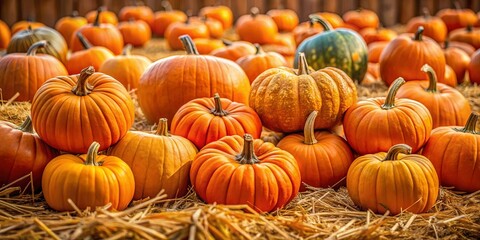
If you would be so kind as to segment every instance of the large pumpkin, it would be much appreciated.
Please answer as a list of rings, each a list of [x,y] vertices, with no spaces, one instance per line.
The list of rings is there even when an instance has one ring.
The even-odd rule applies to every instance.
[[[367,54],[367,46],[361,36],[352,30],[344,29],[339,29],[333,30],[331,26],[322,19],[313,15],[309,17],[322,24],[325,31],[303,41],[297,48],[294,65],[295,68],[299,66],[298,61],[298,56],[300,52],[305,52],[308,64],[314,69],[317,70],[327,67],[335,67],[344,71],[351,78],[355,81],[361,82],[367,71],[367,65],[368,61]]]
[[[70,56],[66,63],[66,67],[69,74],[77,74],[81,72],[81,70],[89,66],[93,66],[95,69],[99,69],[105,61],[114,57],[114,54],[108,49],[102,46],[94,46],[84,37],[82,33],[76,32],[76,36],[81,43],[84,49],[79,51],[73,52]]]
[[[260,212],[269,212],[283,207],[297,195],[301,182],[300,173],[295,158],[289,153],[276,147],[271,143],[266,143],[259,139],[253,139],[251,135],[247,134],[243,137],[237,135],[224,137],[207,145],[198,153],[193,161],[190,173],[190,178],[194,189],[200,198],[209,203],[225,204],[229,205],[246,204]]]
[[[70,41],[74,32],[83,26],[87,24],[87,21],[85,17],[79,16],[77,11],[73,11],[72,15],[63,17],[58,20],[55,25],[55,29],[62,35],[66,42],[69,47],[70,47]]]
[[[21,126],[17,126],[11,123],[3,121],[0,121],[0,133],[3,142],[0,146],[0,158],[2,162],[2,168],[0,168],[0,186],[8,184],[32,172],[33,183],[33,187],[35,190],[39,190],[41,186],[41,180],[44,169],[48,162],[56,156],[58,152],[49,146],[38,137],[33,131],[30,117],[29,115]],[[14,186],[18,186],[22,188],[26,187],[31,178],[29,178],[12,185]]]
[[[428,8],[423,8],[423,16],[414,17],[409,20],[406,26],[406,32],[415,33],[421,25],[424,29],[424,36],[427,36],[440,43],[445,41],[447,37],[447,27],[443,21],[439,17],[431,16]]]
[[[139,104],[148,121],[152,123],[161,118],[173,119],[174,115],[181,106],[191,100],[202,97],[210,97],[216,93],[235,102],[248,103],[248,95],[250,91],[250,86],[248,78],[241,68],[233,62],[221,58],[204,55],[199,55],[191,38],[187,35],[180,37],[187,51],[187,55],[173,56],[158,60],[149,67],[145,73],[141,76],[137,92]]]
[[[393,84],[388,93],[387,97],[371,98],[358,102],[353,106],[347,110],[343,120],[343,125],[346,138],[351,147],[358,153],[362,155],[388,151],[394,144],[405,143],[412,147],[413,152],[417,152],[425,143],[429,138],[432,127],[432,117],[428,109],[422,104],[416,101],[409,99],[395,99],[397,91],[405,82],[402,78],[398,78]]]
[[[128,206],[133,197],[135,185],[133,173],[127,164],[118,157],[101,155],[97,156],[100,145],[94,141],[89,148],[88,153],[78,156],[67,154],[59,156],[54,159],[46,166],[42,179],[42,185],[43,195],[48,205],[56,211],[72,211],[76,210],[69,202],[70,199],[79,209],[83,210],[88,207],[93,210],[97,207],[102,207],[110,203],[113,210],[123,210]]]
[[[473,54],[470,62],[467,69],[469,74],[470,80],[471,83],[475,83],[480,84],[480,49]]]
[[[109,154],[120,158],[128,164],[132,170],[135,178],[135,193],[133,199],[136,200],[148,197],[153,198],[163,189],[168,198],[183,197],[188,191],[190,166],[197,152],[195,146],[187,139],[177,135],[172,135],[168,133],[167,124],[167,119],[160,119],[156,132],[152,133],[133,131],[129,132],[111,149]]]
[[[278,53],[274,52],[264,52],[261,46],[257,44],[255,44],[256,49],[256,53],[253,55],[245,56],[237,59],[236,63],[244,70],[247,75],[249,79],[250,83],[254,81],[258,75],[271,68],[284,66],[288,65],[284,57]]]
[[[339,69],[330,67],[315,71],[308,67],[304,54],[300,52],[299,69],[294,69],[283,67],[270,69],[259,75],[252,84],[252,89],[250,95],[250,106],[257,112],[261,119],[264,126],[274,131],[281,132],[291,132],[300,131],[304,129],[305,120],[310,113],[315,110],[319,111],[319,117],[315,122],[315,129],[332,127],[341,121],[345,111],[356,102],[357,96],[356,88],[354,83],[346,73]]]
[[[6,23],[4,21],[0,20],[0,50],[5,49],[6,49],[10,41],[11,37],[11,33],[10,29]]]
[[[178,135],[185,137],[191,141],[200,149],[209,143],[217,140],[225,136],[234,135],[243,135],[247,133],[251,134],[255,138],[259,138],[262,130],[262,125],[260,119],[253,109],[244,104],[232,101],[226,98],[220,98],[219,94],[215,94],[213,98],[197,98],[187,103],[180,108],[175,115],[172,121],[172,133]]]
[[[259,14],[259,8],[254,7],[250,10],[250,14],[240,16],[237,21],[235,29],[241,41],[247,41],[252,43],[265,44],[275,43],[278,33],[278,29],[276,24],[273,19],[269,16],[264,14]]]
[[[475,130],[475,126],[478,124],[480,116],[478,113],[472,112],[464,127],[445,126],[434,129],[430,138],[423,149],[422,154],[428,158],[433,164],[436,170],[442,186],[449,187],[453,187],[459,191],[474,192],[480,190],[480,132]]]
[[[399,144],[391,147],[387,152],[381,152],[365,155],[358,158],[351,165],[347,175],[347,189],[350,197],[356,205],[360,206],[364,210],[371,210],[379,214],[383,214],[388,211],[391,215],[396,215],[406,211],[414,213],[422,213],[428,211],[436,202],[439,192],[439,181],[434,167],[428,159],[421,155],[411,154],[411,147],[404,144]]]
[[[293,155],[297,161],[301,174],[302,182],[310,186],[324,188],[336,186],[347,174],[348,169],[354,158],[350,148],[346,141],[341,137],[328,131],[314,131],[314,123],[318,113],[317,111],[313,111],[307,118],[303,134],[297,133],[286,136],[278,142],[277,147],[287,151]],[[306,190],[303,184],[300,190]]]
[[[32,102],[31,111],[33,125],[39,136],[51,146],[63,151],[74,153],[86,152],[93,141],[100,142],[102,151],[121,139],[132,125],[134,120],[134,107],[131,97],[121,83],[106,74],[100,73],[94,73],[94,67],[87,67],[78,75],[60,76],[47,80],[36,93]]]

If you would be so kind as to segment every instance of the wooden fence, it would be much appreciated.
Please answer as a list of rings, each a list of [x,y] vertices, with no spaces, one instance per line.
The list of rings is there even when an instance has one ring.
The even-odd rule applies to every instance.
[[[193,14],[197,14],[199,9],[204,6],[213,5],[217,3],[230,6],[236,17],[247,13],[250,8],[254,6],[258,7],[262,13],[270,9],[282,6],[296,11],[302,21],[307,19],[308,14],[315,12],[324,11],[334,12],[341,14],[347,11],[361,7],[374,10],[379,14],[381,21],[385,26],[389,26],[406,23],[411,17],[420,15],[422,7],[428,7],[432,13],[436,13],[440,9],[453,7],[453,0],[169,0],[175,9],[185,10],[192,10]],[[17,21],[29,18],[45,23],[50,26],[53,26],[56,20],[61,17],[68,15],[75,9],[82,15],[91,10],[103,5],[107,6],[110,11],[118,12],[125,5],[131,4],[132,0],[0,0],[0,18],[10,25]],[[480,11],[480,0],[458,0],[462,7],[469,8],[477,12]],[[161,4],[161,0],[144,0],[144,3],[149,6],[155,11],[162,10]]]

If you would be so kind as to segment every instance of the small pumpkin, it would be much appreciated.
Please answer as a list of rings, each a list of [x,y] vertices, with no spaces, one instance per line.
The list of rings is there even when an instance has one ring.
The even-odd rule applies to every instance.
[[[458,48],[452,47],[449,46],[449,42],[448,41],[444,43],[444,49],[443,49],[446,61],[446,64],[452,68],[455,73],[458,83],[462,83],[464,82],[465,74],[471,59],[469,55],[464,51]]]
[[[463,28],[469,25],[474,25],[477,20],[477,16],[473,10],[466,8],[462,9],[458,1],[454,1],[455,9],[448,8],[439,10],[436,15],[437,16],[442,19],[447,27],[449,33],[450,32],[459,28]]]
[[[118,157],[101,155],[97,155],[100,147],[99,143],[93,142],[88,149],[88,153],[78,156],[67,154],[56,157],[48,163],[42,177],[42,185],[43,195],[48,205],[53,209],[57,211],[75,211],[74,207],[69,202],[69,198],[79,209],[83,210],[87,208],[94,209],[105,206],[106,204],[111,203],[111,209],[117,210],[121,211],[127,207],[132,199],[134,193],[135,185],[134,177],[132,172],[128,165]]]
[[[189,35],[191,39],[200,38],[210,38],[208,27],[202,22],[198,21],[190,21],[190,15],[185,22],[177,22],[170,24],[168,28],[165,31],[165,38],[170,49],[175,50],[183,50],[183,43],[179,39],[180,36],[185,35]]]
[[[447,27],[441,18],[435,16],[431,16],[428,8],[423,8],[423,16],[414,17],[409,20],[406,26],[406,32],[413,33],[417,31],[419,26],[421,26],[425,29],[423,35],[429,37],[439,43],[446,41],[448,30],[447,32]]]
[[[461,50],[465,52],[469,56],[471,57],[475,51],[475,48],[471,45],[467,43],[455,41],[446,41],[442,43],[439,45],[443,48],[448,48],[446,47],[452,48],[456,48]]]
[[[13,24],[11,28],[11,36],[15,35],[18,32],[29,29],[36,29],[42,27],[46,27],[46,25],[40,22],[33,21],[29,20],[23,20]]]
[[[206,6],[200,9],[199,14],[200,18],[201,17],[207,16],[206,17],[215,19],[221,22],[224,30],[227,30],[231,28],[233,23],[233,14],[230,8],[226,6],[222,5],[219,5],[215,6]]]
[[[206,25],[209,33],[210,38],[220,39],[223,35],[224,34],[224,30],[221,22],[213,18],[209,18],[204,16],[205,17],[192,17],[191,16],[190,21],[198,22],[202,23]]]
[[[5,49],[6,49],[9,43],[11,38],[11,34],[10,29],[6,23],[4,21],[0,20],[0,50]]]
[[[480,49],[473,54],[470,62],[467,69],[469,74],[470,80],[471,83],[475,83],[480,84]]]
[[[322,32],[324,30],[321,24],[317,22],[313,19],[310,19],[309,21],[299,24],[292,32],[297,47],[306,39],[312,36]]]
[[[327,22],[333,27],[331,28],[339,28],[345,25],[344,21],[341,16],[340,17],[337,13],[327,12],[316,12],[318,13],[314,13],[311,15],[315,15],[323,19]],[[310,19],[312,19],[311,17]]]
[[[392,40],[396,37],[397,37],[397,33],[393,30],[386,28],[365,28],[359,31],[360,34],[365,41],[367,45],[368,45],[375,42],[379,42],[386,41],[388,42]]]
[[[247,41],[252,43],[265,44],[274,43],[278,34],[278,28],[276,24],[273,19],[269,16],[264,14],[260,14],[258,8],[254,7],[250,9],[250,14],[240,16],[236,23],[235,29],[241,41]]]
[[[117,27],[121,34],[123,38],[125,44],[130,44],[136,47],[144,46],[151,38],[151,32],[150,28],[148,24],[142,20],[132,20],[131,20],[119,23]]]
[[[299,23],[299,19],[298,16],[295,11],[294,11],[290,9],[270,9],[266,14],[270,16],[273,19],[277,26],[279,31],[282,32],[289,32],[293,30]]]
[[[172,7],[168,0],[162,0],[161,3],[162,7],[166,10],[162,11],[159,11],[155,12],[154,16],[153,25],[151,29],[154,34],[158,36],[163,37],[166,29],[167,29],[169,25],[175,22],[184,22],[187,20],[187,16],[183,11],[175,10],[174,11]]]
[[[360,8],[356,10],[350,10],[343,14],[343,18],[345,22],[345,23],[353,25],[359,28],[360,30],[366,28],[378,28],[380,22],[377,14],[373,11],[366,9]]]
[[[254,139],[250,134],[245,134],[243,138],[237,135],[224,137],[207,145],[195,156],[190,172],[190,178],[194,189],[198,196],[207,203],[225,204],[229,205],[246,204],[255,210],[261,212],[270,212],[282,208],[296,196],[299,190],[301,182],[300,172],[295,159],[291,154],[259,139]]]
[[[235,62],[244,70],[248,77],[251,84],[256,78],[256,77],[268,69],[277,67],[286,66],[287,62],[283,56],[275,52],[264,52],[261,46],[255,43],[256,50],[257,48],[255,55],[245,56],[240,58]]]
[[[83,50],[72,53],[66,64],[67,69],[69,74],[77,74],[81,72],[81,70],[89,66],[93,66],[95,69],[99,69],[103,64],[107,60],[114,57],[114,54],[108,49],[102,46],[94,46],[85,38],[81,32],[76,32],[76,37],[78,38],[84,49]]]
[[[369,63],[379,63],[380,59],[380,57],[383,51],[389,43],[388,41],[383,41],[381,42],[374,42],[368,45],[368,59]]]
[[[235,62],[235,61],[244,56],[255,54],[256,50],[255,46],[252,43],[244,41],[237,41],[233,42],[223,39],[225,40],[222,40],[225,46],[225,48],[220,48],[211,52],[210,55],[231,60]]]
[[[154,17],[154,13],[150,7],[144,5],[142,1],[135,0],[133,1],[134,5],[130,6],[125,6],[121,8],[118,14],[119,19],[122,21],[128,21],[131,19],[137,20],[141,20],[148,24],[149,28],[153,27]]]
[[[454,41],[461,42],[469,44],[475,48],[476,49],[480,49],[480,28],[473,28],[472,25],[468,25],[466,28],[458,29],[455,30],[450,33],[450,41]]]
[[[194,39],[193,40],[193,44],[194,43],[200,55],[201,54],[202,55],[209,54],[218,49],[224,48],[224,46],[225,46],[223,41],[218,39],[204,38],[196,38]]]
[[[83,26],[87,24],[87,20],[83,17],[78,15],[78,11],[73,11],[71,16],[66,16],[61,18],[57,21],[55,25],[55,29],[62,35],[66,42],[68,46],[69,48],[70,46],[70,41],[74,32]]]
[[[111,24],[115,26],[118,24],[118,19],[116,13],[108,10],[106,6],[102,6],[98,9],[96,10],[90,11],[85,15],[85,19],[86,17],[88,23],[93,23],[97,21],[101,24]]]
[[[392,146],[387,152],[380,152],[361,156],[354,160],[350,167],[347,176],[347,187],[348,193],[353,202],[363,210],[371,210],[376,213],[380,214],[384,214],[388,211],[390,215],[395,215],[400,214],[406,211],[413,213],[423,213],[432,208],[436,201],[439,193],[439,180],[434,167],[430,161],[426,157],[416,154],[411,154],[412,148],[404,143]]]

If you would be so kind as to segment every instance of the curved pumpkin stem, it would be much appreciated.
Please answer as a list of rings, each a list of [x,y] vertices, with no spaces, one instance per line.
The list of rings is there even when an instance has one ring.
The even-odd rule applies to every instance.
[[[311,112],[306,121],[304,129],[304,144],[311,145],[315,144],[318,142],[315,137],[315,130],[314,128],[315,120],[318,114],[318,111],[315,111]]]
[[[310,73],[310,72],[306,58],[304,52],[300,52],[299,55],[298,59],[298,63],[299,69],[298,67],[297,75],[311,74]]]
[[[260,12],[258,8],[256,7],[252,7],[250,10],[250,14],[252,18],[255,18],[259,13]]]
[[[405,144],[396,144],[390,148],[386,156],[382,161],[390,161],[397,160],[398,158],[398,154],[402,153],[405,154],[411,154],[412,149],[409,145]]]
[[[193,42],[192,38],[187,34],[183,35],[182,34],[179,38],[181,41],[187,53],[187,54],[192,55],[199,55],[199,53],[194,43]]]
[[[168,126],[167,122],[168,122],[166,118],[160,118],[159,121],[156,132],[154,133],[157,135],[163,136],[167,136],[167,137],[171,136],[168,131]]]
[[[99,165],[96,161],[96,159],[98,155],[98,151],[100,147],[100,143],[93,141],[88,150],[86,159],[84,164],[86,165],[95,166],[99,166]]]
[[[39,48],[45,48],[48,44],[49,43],[45,40],[41,40],[43,41],[39,41],[31,45],[27,51],[26,55],[29,56],[34,56]]]
[[[73,93],[78,96],[85,96],[89,94],[93,89],[93,87],[88,83],[88,79],[95,71],[94,67],[93,66],[89,66],[89,67],[82,69],[78,78],[77,83],[72,90]]]
[[[426,64],[422,66],[421,71],[427,73],[429,81],[429,85],[427,89],[425,90],[428,92],[436,93],[438,91],[437,86],[437,77],[435,72],[433,68],[427,64]]]
[[[324,29],[324,31],[329,31],[333,29],[332,25],[321,17],[313,14],[309,15],[309,17],[313,22],[317,22],[322,25],[322,26]]]
[[[479,121],[480,117],[480,114],[476,112],[472,112],[469,117],[464,127],[462,128],[455,128],[453,129],[459,132],[475,134],[480,134],[480,132],[477,132],[476,130],[476,126]]]
[[[100,20],[99,22],[100,16],[102,11],[104,11],[104,7],[99,7],[97,10],[97,14],[93,23],[93,26],[97,27],[100,26]]]
[[[257,43],[254,44],[254,45],[256,49],[256,51],[255,55],[265,54],[263,53],[265,53],[261,47],[262,46]]]
[[[131,54],[132,45],[130,44],[126,44],[128,45],[125,45],[122,51],[122,55],[125,56],[130,56]]]
[[[173,9],[169,1],[165,0],[163,0],[162,2],[161,0],[161,5],[165,10],[165,11],[169,12],[167,11],[173,11]]]
[[[422,41],[423,39],[422,40],[423,36],[424,28],[423,26],[419,26],[414,36],[413,40],[418,41]]]
[[[257,157],[254,152],[254,146],[253,142],[254,140],[251,134],[245,134],[244,137],[244,144],[242,153],[236,156],[236,161],[237,161],[241,164],[254,164],[260,162],[260,161]]]
[[[211,111],[212,114],[216,116],[224,116],[228,115],[228,111],[227,113],[222,107],[221,99],[218,93],[215,93],[214,96],[214,100],[215,106]]]
[[[381,107],[383,108],[381,109],[387,110],[395,107],[395,97],[397,93],[399,88],[405,83],[405,81],[402,77],[398,77],[393,83],[387,95],[385,102]]]
[[[22,124],[22,125],[17,128],[18,129],[22,131],[23,132],[33,133],[33,127],[32,123],[31,118],[28,114],[25,120]]]
[[[89,49],[93,47],[91,43],[87,40],[81,32],[77,32],[76,35],[78,38],[84,49]]]

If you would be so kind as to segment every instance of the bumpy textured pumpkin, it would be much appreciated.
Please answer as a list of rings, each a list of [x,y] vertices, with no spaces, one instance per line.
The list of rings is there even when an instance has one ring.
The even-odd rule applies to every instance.
[[[394,39],[397,35],[397,33],[393,30],[386,28],[364,28],[359,32],[362,37],[365,41],[367,45],[368,45],[375,42],[390,41]]]
[[[235,30],[239,37],[243,41],[247,41],[252,43],[265,44],[274,43],[278,34],[278,29],[276,24],[270,16],[262,14],[259,14],[259,8],[254,7],[250,10],[250,14],[240,16],[236,22]]]
[[[450,40],[453,41],[461,42],[470,44],[472,46],[476,49],[480,49],[480,28],[474,28],[470,25],[465,28],[453,30],[450,34]]]
[[[402,78],[398,78],[393,84],[388,93],[387,97],[372,98],[357,102],[355,105],[348,109],[344,117],[343,122],[344,130],[346,138],[351,147],[358,153],[362,155],[388,151],[394,144],[405,143],[412,147],[413,152],[417,152],[425,143],[429,138],[432,127],[432,117],[428,109],[422,104],[416,101],[409,99],[394,99],[398,90],[405,82]]]
[[[315,110],[319,111],[319,117],[315,122],[315,129],[332,127],[340,122],[345,111],[356,102],[357,96],[355,84],[346,73],[336,68],[329,67],[316,71],[309,68],[304,56],[301,52],[299,63],[299,69],[294,69],[283,67],[270,69],[259,75],[256,80],[252,83],[252,88],[250,94],[250,106],[257,112],[261,119],[264,126],[274,131],[281,132],[291,132],[300,131],[304,129],[305,120],[310,113]]]
[[[469,74],[470,80],[471,83],[475,83],[480,84],[480,49],[473,54],[470,62],[467,69]]]
[[[421,155],[411,154],[411,148],[407,145],[403,144],[399,144],[391,147],[387,152],[381,152],[365,155],[355,159],[350,168],[347,175],[347,189],[350,197],[356,205],[360,206],[364,210],[370,209],[376,213],[383,214],[389,211],[390,215],[396,215],[406,211],[414,213],[422,213],[428,211],[436,202],[439,192],[439,180],[434,167],[428,159]]]
[[[98,14],[98,22],[101,23],[107,24],[111,24],[115,26],[118,24],[118,20],[117,15],[113,12],[108,10],[105,6],[101,6],[100,8],[96,10],[90,11],[85,15],[86,18],[88,23],[94,23],[96,20]]]
[[[444,45],[444,49],[443,49],[446,61],[446,64],[452,68],[455,73],[458,83],[462,83],[464,82],[465,74],[466,72],[471,59],[469,55],[464,51],[458,48],[452,47],[449,46],[449,42],[447,41]]]
[[[210,37],[209,33],[208,28],[203,22],[197,21],[190,21],[190,17],[187,17],[187,20],[184,22],[177,22],[170,24],[168,28],[165,31],[165,38],[168,45],[172,50],[183,50],[184,48],[182,41],[178,38],[183,35],[189,35],[192,39],[199,38],[208,38]]]
[[[24,53],[16,53],[8,54],[1,58],[0,59],[0,87],[3,99],[7,100],[13,97],[18,92],[20,95],[14,100],[19,101],[31,101],[33,98],[36,92],[45,81],[56,76],[62,75],[66,75],[67,71],[64,66],[59,60],[52,56],[44,54],[36,55],[37,49],[45,48],[50,45],[44,40],[31,45],[26,54]]]
[[[47,80],[36,93],[32,103],[31,112],[33,125],[39,136],[53,148],[72,153],[79,153],[86,152],[93,141],[100,142],[102,151],[121,139],[132,125],[134,120],[134,107],[131,97],[121,83],[106,74],[100,73],[94,73],[94,67],[88,67],[78,75],[60,76]]]
[[[428,8],[423,8],[423,16],[414,17],[409,20],[406,26],[406,32],[415,33],[421,25],[424,29],[424,36],[427,36],[440,43],[445,41],[447,36],[447,27],[443,21],[439,17],[431,16]]]
[[[24,20],[17,22],[11,26],[11,34],[12,36],[16,34],[18,32],[29,29],[34,29],[42,27],[46,27],[44,23],[28,20]]]
[[[70,41],[74,32],[83,26],[87,24],[87,21],[85,17],[79,16],[77,11],[73,11],[72,15],[63,17],[58,20],[55,25],[55,29],[62,35],[66,42],[69,47],[70,47]]]
[[[376,28],[379,26],[379,22],[380,22],[377,14],[373,11],[366,9],[359,9],[355,10],[351,10],[346,12],[343,16],[345,23],[353,25],[359,28],[359,29],[368,28]]]
[[[146,6],[144,6],[142,2],[137,1],[133,1],[135,5],[131,6],[125,6],[120,9],[118,16],[121,21],[128,21],[131,19],[137,20],[141,20],[145,22],[149,25],[150,29],[153,25],[154,19],[154,13],[150,7]]]
[[[477,16],[475,14],[472,9],[462,9],[459,4],[458,1],[454,1],[455,7],[455,9],[451,9],[449,8],[443,9],[437,12],[436,16],[440,17],[445,23],[449,32],[450,32],[456,29],[465,27],[469,25],[473,25],[477,20]]]
[[[78,156],[67,154],[56,157],[46,166],[42,179],[42,185],[43,195],[48,205],[55,210],[60,211],[74,211],[73,206],[68,201],[69,198],[79,209],[83,210],[89,207],[93,210],[97,207],[102,207],[111,202],[111,208],[115,210],[122,210],[126,208],[132,199],[134,193],[135,185],[133,173],[127,164],[118,157],[101,155],[99,157],[97,152],[100,146],[97,142],[93,142],[87,152],[89,153]]]
[[[368,60],[367,55],[367,47],[362,37],[352,30],[344,29],[340,29],[332,30],[332,27],[322,19],[321,19],[316,16],[309,16],[320,22],[325,30],[321,33],[307,39],[300,44],[297,49],[295,58],[294,67],[298,67],[298,54],[301,52],[305,52],[308,64],[313,68],[317,70],[327,67],[335,67],[342,70],[355,81],[361,82],[367,70],[367,64]]]
[[[151,29],[152,31],[155,35],[163,37],[164,35],[165,30],[167,29],[169,25],[175,22],[185,22],[187,19],[187,15],[182,11],[177,10],[173,10],[171,5],[168,0],[163,0],[161,3],[165,10],[163,11],[159,11],[155,12],[153,25]]]
[[[282,31],[289,32],[291,31],[299,24],[299,20],[298,16],[295,11],[294,11],[290,9],[270,9],[266,14],[270,16],[273,19],[277,26],[279,31],[284,32]]]
[[[89,66],[93,66],[95,69],[99,69],[105,61],[114,57],[114,54],[108,49],[104,47],[100,46],[94,46],[84,37],[82,33],[76,32],[76,36],[81,43],[84,49],[79,51],[77,51],[71,54],[66,64],[67,69],[69,74],[77,74],[81,72],[81,70]]]
[[[209,143],[217,140],[225,136],[236,135],[242,136],[247,133],[251,134],[255,138],[259,138],[262,130],[262,126],[261,121],[255,111],[245,104],[234,102],[226,98],[220,98],[219,94],[215,94],[213,98],[197,98],[187,103],[180,108],[175,115],[172,121],[172,133],[178,135],[185,137],[191,141],[200,149]]]
[[[135,178],[135,193],[133,199],[137,200],[148,197],[153,198],[163,189],[168,198],[183,197],[188,191],[190,166],[197,152],[196,148],[189,140],[177,135],[172,135],[168,133],[167,124],[167,119],[160,119],[156,132],[152,133],[133,131],[127,133],[110,151],[110,155],[116,156],[120,158],[128,164],[132,170]]]
[[[260,212],[269,212],[283,207],[297,195],[301,182],[300,173],[295,158],[289,153],[259,139],[253,139],[251,135],[247,134],[243,137],[237,135],[224,137],[207,145],[198,153],[193,161],[190,173],[190,178],[194,189],[200,198],[208,203],[227,204],[246,204]]]
[[[236,102],[244,103],[248,103],[248,95],[250,91],[250,84],[246,75],[240,67],[231,61],[216,57],[204,55],[199,55],[191,38],[187,35],[183,35],[181,39],[185,46],[188,55],[173,56],[161,59],[152,64],[142,76],[140,80],[137,93],[139,104],[146,117],[149,122],[155,122],[160,118],[164,117],[172,120],[174,115],[181,106],[191,100],[202,97],[210,97],[217,93],[224,97]]]
[[[10,29],[6,23],[4,21],[0,20],[0,50],[2,49],[6,49],[9,43],[11,38],[11,34]]]
[[[210,55],[235,61],[244,56],[255,54],[256,50],[255,46],[252,43],[244,41],[238,41],[232,42],[227,40],[223,40],[223,42],[225,46],[225,48],[220,48],[211,52]]]
[[[464,127],[445,126],[434,129],[430,138],[423,149],[422,154],[428,158],[433,164],[436,170],[442,186],[449,187],[455,187],[455,190],[461,191],[472,192],[480,190],[480,136],[480,132],[475,130],[475,126],[478,124],[480,116],[478,113],[472,112]]]
[[[310,186],[324,188],[336,186],[336,184],[346,176],[349,167],[354,158],[350,148],[346,141],[341,137],[328,131],[314,131],[314,123],[318,113],[317,111],[313,111],[307,118],[303,134],[297,133],[286,136],[278,142],[277,147],[287,151],[293,155],[297,161],[301,174],[302,182]],[[303,184],[300,190],[306,190]]]
[[[233,14],[230,8],[226,6],[220,5],[216,5],[218,6],[208,6],[201,8],[199,12],[199,16],[203,17],[204,16],[215,19],[221,22],[225,30],[230,29],[233,23]]]
[[[0,186],[2,186],[12,182],[30,173],[31,171],[32,174],[34,189],[39,191],[41,184],[42,174],[47,163],[59,153],[49,146],[38,137],[38,135],[34,134],[30,118],[28,115],[27,118],[21,126],[17,126],[11,123],[3,121],[0,121],[0,134],[3,142],[0,146],[0,158],[2,162],[2,168],[0,168]],[[23,188],[26,187],[30,179],[26,179],[13,185]]]
[[[254,44],[257,50],[255,54],[253,55],[246,56],[239,58],[236,62],[246,73],[250,81],[250,83],[254,81],[258,75],[271,68],[285,66],[287,65],[285,58],[281,55],[275,52],[264,52],[260,45]]]

